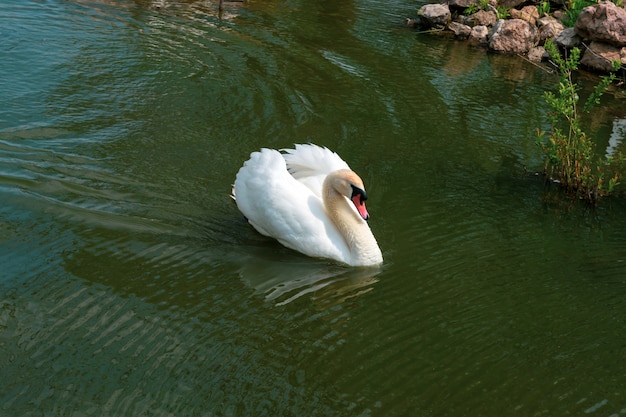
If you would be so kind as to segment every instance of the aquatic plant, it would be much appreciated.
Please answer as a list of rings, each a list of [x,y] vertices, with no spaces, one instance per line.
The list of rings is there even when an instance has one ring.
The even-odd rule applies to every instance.
[[[538,130],[538,142],[545,154],[545,175],[552,181],[559,184],[569,194],[585,200],[595,205],[599,197],[610,194],[619,183],[620,177],[618,167],[623,161],[621,154],[614,158],[602,158],[596,159],[594,143],[583,130],[578,107],[579,97],[577,84],[572,81],[572,73],[577,69],[580,57],[580,49],[574,48],[563,57],[554,43],[547,41],[545,47],[561,74],[556,93],[549,91],[545,93],[545,99],[550,108],[547,118],[551,126],[550,134]],[[583,106],[583,112],[589,112],[593,106],[598,104],[602,94],[615,78],[615,73],[603,77]]]

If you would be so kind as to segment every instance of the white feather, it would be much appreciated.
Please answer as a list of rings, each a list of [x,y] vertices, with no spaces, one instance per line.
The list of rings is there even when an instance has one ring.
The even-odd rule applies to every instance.
[[[334,222],[328,216],[322,198],[322,184],[329,173],[342,169],[349,169],[348,165],[333,151],[313,145],[296,145],[294,149],[285,149],[282,154],[278,151],[265,148],[253,153],[237,174],[233,190],[238,208],[246,217],[251,225],[261,234],[275,238],[283,245],[312,257],[330,258],[349,265],[364,264],[374,264],[382,262],[382,256],[375,241],[374,260],[369,261],[355,260],[355,254]],[[368,232],[369,228],[363,220]]]

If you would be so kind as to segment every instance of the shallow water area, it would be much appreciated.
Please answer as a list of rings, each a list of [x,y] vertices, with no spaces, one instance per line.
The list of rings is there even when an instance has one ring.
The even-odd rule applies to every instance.
[[[0,90],[4,92],[0,113],[0,373],[6,377],[0,393],[0,415],[127,416],[331,416],[626,415],[625,319],[626,261],[626,205],[620,196],[594,209],[555,201],[535,173],[542,168],[542,157],[533,139],[536,127],[545,128],[543,92],[556,83],[555,76],[516,57],[495,56],[444,38],[419,35],[401,25],[420,5],[405,1],[350,1],[224,2],[164,1],[49,1],[6,2],[0,15]],[[229,198],[230,187],[242,162],[259,147],[281,148],[308,142],[328,147],[342,156],[366,183],[371,226],[386,259],[380,269],[347,268],[328,261],[306,258],[254,232]],[[624,105],[609,94],[588,128],[598,139],[599,151],[621,148]]]

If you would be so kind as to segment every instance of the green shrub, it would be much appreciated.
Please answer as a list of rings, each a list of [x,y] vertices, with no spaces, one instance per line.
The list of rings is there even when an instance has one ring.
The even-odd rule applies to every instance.
[[[466,15],[470,15],[475,13],[479,11],[480,10],[487,10],[489,7],[489,0],[478,0],[468,5],[463,12]]]
[[[497,18],[500,19],[507,19],[509,16],[510,18],[510,8],[506,7],[502,7],[498,6],[496,10],[497,10]]]
[[[465,8],[463,12],[466,15],[471,15],[475,13],[480,9],[477,3],[472,3]]]
[[[552,127],[548,135],[544,132],[538,132],[538,141],[545,155],[545,173],[549,179],[558,184],[569,194],[585,200],[591,204],[596,204],[598,198],[612,192],[621,179],[615,166],[624,159],[620,156],[616,160],[596,159],[593,142],[582,129],[578,108],[578,86],[572,81],[572,73],[577,69],[581,51],[574,47],[565,58],[561,56],[556,45],[548,41],[545,46],[560,72],[560,80],[557,86],[557,93],[545,92],[545,99],[550,108],[547,118]],[[603,77],[595,90],[587,100],[583,108],[586,113],[599,102],[600,97],[616,76],[612,73]]]
[[[550,13],[550,2],[548,1],[541,1],[537,6],[538,12],[540,17],[547,15]]]
[[[578,16],[583,8],[592,5],[597,4],[597,1],[589,0],[568,0],[566,5],[565,10],[566,15],[562,22],[566,27],[573,27],[577,20]]]

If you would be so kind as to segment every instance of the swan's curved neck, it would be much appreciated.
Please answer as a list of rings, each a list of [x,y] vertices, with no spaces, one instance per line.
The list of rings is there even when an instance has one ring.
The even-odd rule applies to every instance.
[[[350,259],[349,264],[362,266],[371,265],[376,265],[382,263],[382,254],[375,238],[368,225],[350,205],[349,199],[337,191],[333,184],[334,179],[332,172],[323,183],[323,200],[328,216],[333,222],[343,237],[350,251]]]

